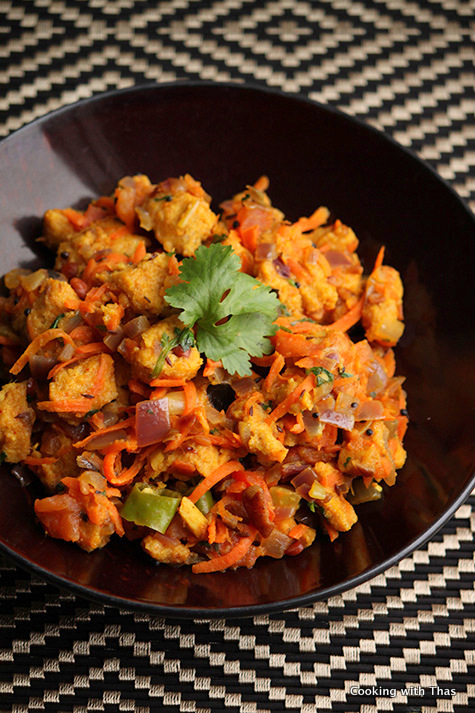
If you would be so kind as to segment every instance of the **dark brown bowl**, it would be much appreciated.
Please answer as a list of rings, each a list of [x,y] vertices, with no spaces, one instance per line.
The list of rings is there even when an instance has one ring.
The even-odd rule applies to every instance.
[[[358,506],[359,523],[332,545],[324,538],[300,555],[279,560],[263,559],[251,570],[192,576],[189,570],[155,566],[132,544],[117,540],[102,550],[88,555],[73,545],[46,537],[33,518],[34,485],[23,488],[4,466],[0,478],[0,545],[17,563],[63,587],[110,604],[176,616],[240,616],[304,605],[350,588],[386,569],[427,541],[445,523],[474,487],[470,396],[473,392],[472,267],[475,262],[475,224],[472,215],[453,190],[417,157],[374,129],[333,109],[278,92],[239,86],[188,83],[145,87],[109,93],[57,111],[20,130],[0,144],[1,273],[18,266],[37,266],[47,258],[35,241],[40,232],[42,212],[51,207],[82,206],[92,197],[110,192],[119,177],[143,171],[155,181],[188,172],[200,180],[217,203],[265,173],[270,177],[272,201],[292,219],[309,214],[321,203],[354,228],[361,241],[361,253],[369,265],[381,243],[387,246],[386,261],[401,271],[405,285],[406,332],[397,350],[398,372],[405,374],[411,420],[405,443],[409,458],[394,487],[386,490],[382,501]]]

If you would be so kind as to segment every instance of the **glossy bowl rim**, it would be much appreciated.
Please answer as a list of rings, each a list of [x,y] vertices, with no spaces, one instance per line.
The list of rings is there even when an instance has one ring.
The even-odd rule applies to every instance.
[[[428,542],[451,518],[458,508],[465,502],[475,487],[475,470],[467,478],[464,487],[448,506],[441,513],[431,526],[396,553],[373,566],[336,584],[288,599],[261,604],[221,608],[177,607],[118,596],[80,584],[45,569],[0,541],[0,551],[22,568],[68,592],[104,605],[147,613],[153,615],[181,619],[241,618],[278,612],[310,605],[355,588],[392,567]],[[181,80],[161,83],[151,82],[103,92],[71,103],[38,117],[0,140],[0,146],[27,131],[65,113],[72,112],[84,105],[103,101],[118,96],[164,89],[208,88],[228,89],[272,95],[283,99],[314,106],[324,113],[336,115],[344,120],[376,135],[416,162],[440,182],[472,220],[475,228],[475,217],[467,203],[444,178],[412,149],[401,144],[388,134],[372,125],[333,106],[324,104],[299,93],[290,93],[274,88],[263,87],[254,82],[217,82],[197,80]]]

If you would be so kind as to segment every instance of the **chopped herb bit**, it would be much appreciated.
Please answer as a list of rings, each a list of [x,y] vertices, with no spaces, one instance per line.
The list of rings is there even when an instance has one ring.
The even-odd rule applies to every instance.
[[[214,428],[210,430],[210,434],[213,435],[215,435],[219,433],[219,429],[218,428]]]
[[[349,456],[348,456],[345,461],[343,465],[344,468],[346,468],[351,461],[353,459]]]
[[[272,411],[273,406],[272,405],[272,401],[267,401],[269,402],[262,403],[260,404],[263,409],[267,411]]]
[[[175,327],[175,336],[178,341],[177,346],[180,346],[184,351],[188,351],[190,349],[195,346],[195,338],[193,333],[191,329],[186,327],[181,330]]]
[[[92,409],[85,414],[84,419],[86,420],[88,419],[100,411],[100,409]]]
[[[287,281],[294,287],[298,289],[300,286],[300,284],[291,278],[287,278]]]
[[[166,334],[162,335],[160,342],[161,351],[154,368],[152,372],[152,378],[157,378],[162,370],[169,352],[173,349],[179,346],[185,351],[193,347],[195,343],[195,339],[193,333],[189,328],[186,327],[181,330],[175,327],[175,337],[171,338]]]
[[[354,376],[353,374],[346,372],[345,367],[342,367],[338,369],[339,375],[342,378],[350,378]]]
[[[371,398],[375,398],[376,396],[376,391],[371,391],[369,395],[370,395]]]
[[[243,196],[242,201],[244,201],[250,198],[250,194],[248,193],[247,193]]]
[[[211,240],[211,244],[221,243],[222,242],[228,237],[227,234],[217,234],[213,236]]]
[[[292,334],[292,330],[288,328],[283,326],[279,326],[279,329],[284,332]]]
[[[290,313],[288,309],[285,305],[281,303],[281,305],[279,308],[279,310],[282,316],[286,316],[289,317],[290,315]]]
[[[307,502],[307,504],[311,512],[315,513],[315,502],[311,501],[309,502]]]
[[[5,461],[7,457],[5,452],[3,450],[0,454],[0,464],[1,464]]]
[[[159,202],[163,201],[168,202],[172,201],[172,196],[170,195],[164,195],[164,196],[153,198],[154,202]]]
[[[171,251],[165,253],[165,254],[170,257],[174,256],[175,255],[175,251],[173,250]]]
[[[50,327],[50,329],[54,329],[58,327],[59,321],[66,315],[63,313],[62,313],[56,317],[56,318],[52,323]]]
[[[327,383],[333,383],[335,377],[329,371],[320,366],[317,367],[313,367],[305,371],[307,374],[312,373],[316,376],[316,385],[320,386]]]

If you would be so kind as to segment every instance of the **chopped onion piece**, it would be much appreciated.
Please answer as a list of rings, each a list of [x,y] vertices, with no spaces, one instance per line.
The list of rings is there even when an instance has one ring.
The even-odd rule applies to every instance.
[[[114,443],[118,440],[124,440],[127,438],[127,434],[125,430],[120,429],[109,433],[102,434],[98,432],[97,436],[89,441],[85,447],[89,451],[99,450],[105,448]]]
[[[234,390],[239,396],[244,395],[254,390],[256,387],[255,381],[250,377],[245,377],[247,378],[237,379],[231,382],[231,385]]]
[[[125,324],[124,329],[127,336],[131,338],[135,338],[144,332],[150,327],[150,323],[146,316],[142,315],[136,317]]]
[[[320,434],[321,430],[321,425],[318,417],[314,418],[313,416],[313,412],[309,411],[304,411],[302,415],[303,415],[303,420],[306,432],[311,437],[313,437]]]
[[[277,273],[281,276],[286,278],[290,278],[291,274],[290,268],[284,263],[280,257],[274,260],[273,259],[273,263]]]
[[[350,431],[354,428],[355,419],[353,416],[346,414],[333,410],[326,410],[320,413],[320,421],[324,423],[328,423],[342,429]]]
[[[263,554],[278,559],[282,558],[290,544],[294,541],[276,528],[274,528],[269,536],[261,541],[261,546],[264,550]]]
[[[115,351],[119,345],[122,341],[124,336],[124,329],[119,325],[118,329],[113,332],[108,333],[103,339],[104,343],[107,347],[113,351]]]
[[[355,421],[377,420],[384,419],[384,409],[383,405],[380,401],[374,400],[364,402],[356,409],[355,416]]]
[[[102,472],[102,459],[96,454],[92,452],[90,453],[85,452],[76,457],[76,462],[79,468],[86,470],[93,470],[98,472]]]
[[[58,357],[59,362],[64,362],[69,360],[70,359],[71,359],[74,354],[75,350],[75,347],[71,344],[69,343],[64,346]]]
[[[72,314],[63,318],[62,323],[62,328],[64,332],[70,333],[74,329],[82,324],[83,320],[80,312],[78,310]]]
[[[30,357],[29,362],[31,374],[36,381],[45,381],[49,372],[57,363],[57,359],[53,357],[50,357],[39,354],[35,354]]]
[[[256,249],[255,256],[256,261],[275,260],[278,256],[277,248],[274,243],[259,243]]]
[[[170,430],[169,407],[169,403],[168,398],[157,399],[139,402],[136,407],[136,433],[137,443],[139,447],[147,446],[159,442],[167,435]]]
[[[293,462],[285,463],[281,465],[282,477],[283,479],[287,480],[291,477],[296,475],[301,472],[309,465],[305,462],[299,461],[295,461]]]
[[[168,409],[170,415],[179,415],[183,413],[185,406],[185,398],[183,390],[169,393],[166,398],[168,399]]]
[[[386,386],[388,379],[387,375],[380,363],[375,360],[368,366],[369,371],[369,375],[367,385],[367,393],[375,392],[377,393],[381,391]]]
[[[295,489],[296,493],[305,499],[310,501],[312,498],[309,494],[309,492],[314,483],[318,483],[318,478],[314,470],[310,467],[307,467],[293,479],[291,482]]]
[[[33,291],[39,287],[44,281],[48,276],[47,270],[43,269],[40,269],[26,276],[20,276],[20,282],[23,288],[27,291]]]
[[[325,257],[329,263],[332,269],[339,268],[352,267],[353,263],[349,254],[345,252],[341,252],[336,250],[330,250],[325,253]]]

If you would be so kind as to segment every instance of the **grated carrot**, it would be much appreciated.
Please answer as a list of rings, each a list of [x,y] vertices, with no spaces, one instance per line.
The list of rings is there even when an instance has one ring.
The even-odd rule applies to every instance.
[[[309,374],[294,390],[291,394],[284,399],[269,415],[266,419],[266,423],[270,424],[285,415],[293,404],[296,403],[305,390],[313,388],[315,384],[315,378],[313,374]]]
[[[191,567],[194,574],[216,572],[225,570],[238,564],[244,557],[250,549],[254,540],[254,535],[241,538],[231,551],[224,555],[216,557],[213,559],[195,564]]]
[[[39,335],[31,342],[23,353],[10,370],[13,375],[18,375],[28,362],[29,358],[51,341],[55,339],[61,338],[67,343],[74,345],[73,339],[65,332],[61,329],[56,328],[47,330]]]
[[[244,470],[243,465],[238,461],[228,461],[217,468],[213,471],[200,482],[189,496],[190,500],[195,503],[207,492],[225,477],[237,471]]]

